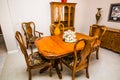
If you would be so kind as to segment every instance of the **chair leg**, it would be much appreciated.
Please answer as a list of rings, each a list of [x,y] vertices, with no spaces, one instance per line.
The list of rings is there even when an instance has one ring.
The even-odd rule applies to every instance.
[[[88,64],[86,68],[86,77],[89,78],[89,73],[88,69],[90,57],[90,54],[87,58],[88,61],[87,62]]]
[[[29,45],[29,46],[31,50],[31,53],[33,53],[32,44]]]
[[[89,78],[88,66],[86,69],[86,77]]]
[[[75,71],[72,71],[72,80],[75,80]]]
[[[99,49],[99,47],[96,52],[96,58],[98,61],[99,57],[99,53],[98,55]]]
[[[28,50],[28,42],[26,40],[26,47]]]
[[[31,70],[29,68],[28,72],[29,76],[29,80],[31,80]]]

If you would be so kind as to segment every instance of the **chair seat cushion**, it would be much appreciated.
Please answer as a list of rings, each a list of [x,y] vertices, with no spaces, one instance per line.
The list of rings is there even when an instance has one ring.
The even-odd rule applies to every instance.
[[[35,66],[43,64],[48,60],[45,59],[41,56],[40,55],[38,52],[36,52],[29,55],[29,61],[28,59],[29,63],[30,66]]]
[[[74,59],[74,55],[69,55],[69,56],[62,58],[67,64],[71,64],[72,63]]]
[[[86,60],[82,62],[81,61],[80,63],[81,59],[78,55],[76,66],[76,72],[83,69],[87,67],[88,63],[87,65],[87,60]],[[68,56],[62,59],[66,65],[67,65],[72,69],[73,69],[74,63],[74,58],[71,54],[70,56]]]

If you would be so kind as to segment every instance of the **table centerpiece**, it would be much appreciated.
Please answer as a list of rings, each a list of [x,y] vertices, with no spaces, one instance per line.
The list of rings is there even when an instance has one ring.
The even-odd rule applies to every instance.
[[[76,37],[75,32],[71,30],[68,30],[64,32],[63,37],[64,41],[67,42],[76,42]]]

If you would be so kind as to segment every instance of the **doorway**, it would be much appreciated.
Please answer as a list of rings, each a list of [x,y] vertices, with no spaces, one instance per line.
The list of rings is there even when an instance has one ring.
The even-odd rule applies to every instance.
[[[5,54],[3,53],[7,53],[7,49],[6,48],[4,39],[1,27],[1,24],[0,26],[0,55]]]
[[[1,27],[1,24],[0,27],[0,75],[2,71],[2,70],[6,57],[7,52],[7,48],[6,48],[4,39]]]

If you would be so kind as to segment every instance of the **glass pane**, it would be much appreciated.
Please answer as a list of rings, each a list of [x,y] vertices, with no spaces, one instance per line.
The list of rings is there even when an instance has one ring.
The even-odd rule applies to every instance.
[[[58,7],[55,7],[54,12],[54,22],[55,24],[58,23]]]
[[[73,23],[74,19],[74,9],[75,8],[71,7],[70,16],[70,26],[73,26],[74,25],[74,21]]]
[[[64,22],[63,22],[65,27],[68,27],[68,6],[65,6],[64,9]]]
[[[60,9],[60,21],[64,21],[64,6],[61,6]]]

